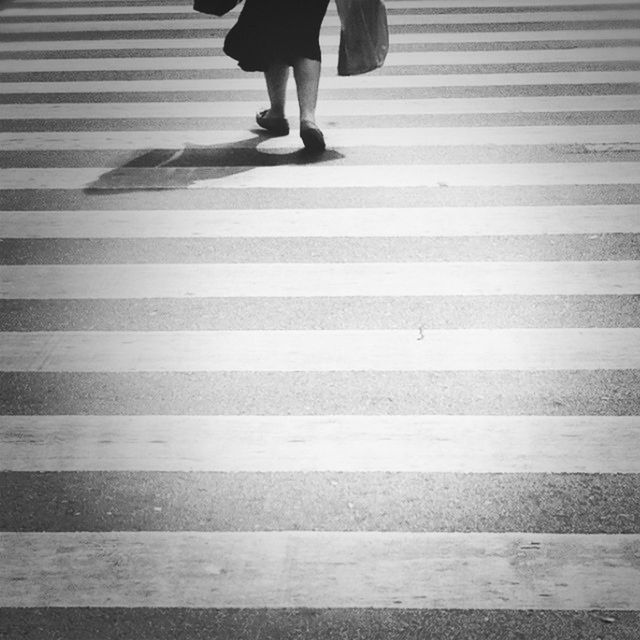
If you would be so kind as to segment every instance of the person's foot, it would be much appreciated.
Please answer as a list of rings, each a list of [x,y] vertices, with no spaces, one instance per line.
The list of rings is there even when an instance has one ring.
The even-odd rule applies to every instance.
[[[307,151],[314,153],[322,153],[326,148],[324,137],[321,131],[314,122],[306,120],[302,120],[300,124],[300,136]]]
[[[288,121],[285,117],[272,115],[269,109],[256,113],[256,121],[259,126],[276,136],[285,136],[289,134],[290,129]]]

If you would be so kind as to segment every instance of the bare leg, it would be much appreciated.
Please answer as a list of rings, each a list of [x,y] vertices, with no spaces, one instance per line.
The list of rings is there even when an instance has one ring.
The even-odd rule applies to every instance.
[[[285,113],[286,91],[289,74],[289,66],[283,63],[275,63],[264,73],[270,102],[269,117],[280,118],[284,117]]]
[[[298,58],[293,65],[294,73],[297,89],[298,100],[300,113],[300,120],[315,125],[316,111],[321,65],[320,61],[306,58]]]
[[[321,67],[320,61],[306,58],[299,58],[293,64],[300,114],[300,135],[307,150],[316,153],[325,151],[325,144],[323,134],[316,124],[316,109]]]

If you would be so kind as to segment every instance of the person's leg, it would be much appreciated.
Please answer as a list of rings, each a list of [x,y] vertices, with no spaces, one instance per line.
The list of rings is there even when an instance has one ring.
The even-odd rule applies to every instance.
[[[294,61],[293,66],[296,84],[300,116],[300,132],[304,145],[308,150],[317,152],[325,150],[325,143],[322,133],[316,123],[316,109],[321,67],[321,61],[307,58],[299,58]]]
[[[286,91],[289,74],[289,66],[284,63],[274,63],[264,73],[270,102],[269,117],[277,118],[281,118],[285,116]]]
[[[320,61],[306,58],[299,58],[294,61],[293,67],[297,90],[299,108],[300,112],[300,120],[315,124],[316,115],[316,111],[321,65]]]
[[[274,63],[264,72],[270,103],[269,108],[256,114],[256,121],[258,125],[274,135],[288,135],[289,131],[289,124],[285,117],[286,90],[289,73],[289,66],[283,63]]]

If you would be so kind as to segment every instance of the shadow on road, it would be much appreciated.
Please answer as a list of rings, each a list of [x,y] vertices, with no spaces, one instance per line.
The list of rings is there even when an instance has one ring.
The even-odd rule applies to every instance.
[[[259,167],[318,164],[344,158],[342,154],[333,150],[328,150],[321,154],[311,154],[303,148],[292,151],[259,150],[259,145],[272,137],[260,131],[252,131],[255,135],[249,138],[232,143],[209,146],[188,143],[182,149],[149,149],[120,167],[109,171],[83,189],[84,193],[92,195],[107,195],[114,192],[171,190],[185,189],[198,181],[223,179],[233,175],[245,173]]]

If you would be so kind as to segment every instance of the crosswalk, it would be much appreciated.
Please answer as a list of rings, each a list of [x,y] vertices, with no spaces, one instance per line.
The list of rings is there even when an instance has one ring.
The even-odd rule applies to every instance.
[[[173,0],[12,0],[0,9],[0,637],[37,639],[290,638],[532,638],[637,639],[640,618],[640,6],[636,0],[387,0],[392,49],[382,70],[350,79],[336,76],[339,23],[332,4],[322,29],[323,62],[319,114],[329,149],[317,159],[301,154],[291,93],[292,136],[271,139],[255,128],[252,115],[265,106],[264,81],[239,70],[220,48],[235,14],[212,20]]]

